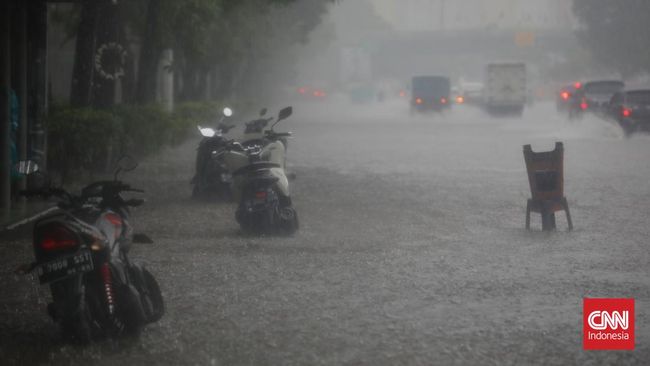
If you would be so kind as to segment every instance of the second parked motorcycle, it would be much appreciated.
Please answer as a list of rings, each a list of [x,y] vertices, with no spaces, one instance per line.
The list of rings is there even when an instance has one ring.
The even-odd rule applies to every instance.
[[[285,167],[286,144],[282,141],[291,136],[291,132],[276,132],[273,128],[277,123],[289,117],[292,113],[292,107],[288,107],[281,110],[275,123],[267,130],[263,130],[263,139],[257,139],[257,143],[248,142],[242,143],[231,141],[220,157],[233,174],[233,195],[239,204],[236,213],[236,218],[243,231],[261,234],[267,233],[292,234],[299,228],[298,216],[291,199]]]

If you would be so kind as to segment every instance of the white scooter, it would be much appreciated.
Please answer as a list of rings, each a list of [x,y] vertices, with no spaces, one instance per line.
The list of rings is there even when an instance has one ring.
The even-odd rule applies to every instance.
[[[291,132],[274,132],[273,127],[279,122],[289,117],[292,113],[292,107],[286,107],[280,111],[278,117],[268,130],[263,130],[263,138],[258,140],[260,144],[230,142],[219,156],[232,173],[233,180],[232,187],[233,196],[239,204],[236,214],[236,218],[243,231],[261,234],[269,233],[292,234],[298,229],[299,225],[297,213],[293,207],[289,191],[289,184],[285,169],[285,159],[286,147],[284,141],[287,137],[291,136]]]

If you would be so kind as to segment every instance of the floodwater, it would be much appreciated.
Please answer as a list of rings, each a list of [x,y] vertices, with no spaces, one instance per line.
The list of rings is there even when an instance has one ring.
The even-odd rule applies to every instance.
[[[192,365],[445,364],[647,364],[650,359],[650,255],[648,249],[650,210],[650,136],[636,136],[627,140],[614,124],[592,116],[574,122],[557,113],[553,104],[541,102],[529,107],[522,118],[492,118],[470,106],[456,106],[445,114],[411,117],[405,100],[358,105],[337,100],[294,104],[295,115],[275,128],[292,130],[295,138],[289,141],[288,163],[297,176],[290,189],[301,221],[301,229],[293,238],[244,236],[239,233],[232,204],[191,201],[189,187],[197,138],[142,161],[138,169],[122,177],[134,186],[146,188],[147,205],[133,212],[135,231],[148,233],[157,243],[133,247],[132,259],[145,263],[160,281],[168,311],[161,321],[146,328],[139,340],[104,341],[84,348],[60,343],[55,326],[44,311],[49,292],[30,277],[15,276],[11,269],[32,259],[28,233],[10,238],[0,248],[4,263],[0,275],[0,358],[3,364],[188,364]],[[530,194],[522,151],[523,144],[532,144],[535,151],[552,149],[556,140],[565,143],[565,189],[576,230],[567,233],[563,213],[558,213],[558,232],[540,233],[541,219],[533,213],[531,232],[524,230],[525,206]],[[631,297],[636,299],[636,350],[632,352],[586,352],[582,350],[582,302],[584,297]]]

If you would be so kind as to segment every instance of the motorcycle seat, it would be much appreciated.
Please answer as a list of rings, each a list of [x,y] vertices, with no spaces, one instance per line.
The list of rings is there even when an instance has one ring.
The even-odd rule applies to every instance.
[[[263,170],[259,171],[251,172],[250,177],[258,184],[264,185],[269,184],[273,184],[280,180],[279,179],[279,178],[269,173],[268,170]]]
[[[273,168],[281,168],[281,165],[279,164],[266,161],[258,161],[260,162],[255,162],[238,169],[232,173],[234,176],[247,174],[260,171],[261,170],[267,170]]]

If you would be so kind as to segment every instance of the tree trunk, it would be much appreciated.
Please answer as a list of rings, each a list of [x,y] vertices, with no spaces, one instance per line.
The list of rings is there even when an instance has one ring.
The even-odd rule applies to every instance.
[[[148,0],[146,27],[142,43],[138,71],[137,100],[142,103],[149,103],[155,101],[156,91],[157,67],[161,51],[160,45],[156,37],[159,26],[158,24],[159,12],[161,0]]]
[[[96,27],[96,50],[108,44],[119,44],[121,24],[118,9],[118,5],[108,0],[101,0],[97,6],[101,15],[97,20]],[[93,106],[100,108],[106,108],[115,105],[116,85],[116,75],[110,76],[103,75],[95,70],[93,88]],[[105,73],[111,74],[115,74],[115,67],[120,65],[122,61],[117,50],[113,50],[105,51],[101,61]],[[98,51],[93,51],[95,57]]]
[[[94,56],[96,41],[95,35],[97,26],[98,6],[97,2],[93,0],[85,0],[82,5],[80,22],[77,31],[76,45],[71,88],[70,101],[73,106],[79,107],[90,106],[92,99],[92,95]]]

